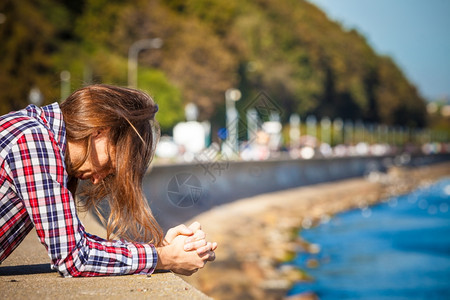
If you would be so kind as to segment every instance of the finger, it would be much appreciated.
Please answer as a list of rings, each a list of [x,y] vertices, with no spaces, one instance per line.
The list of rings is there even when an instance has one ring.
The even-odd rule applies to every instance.
[[[184,250],[187,251],[194,250],[204,246],[207,244],[206,240],[202,239],[204,240],[197,241],[190,243],[185,244],[184,246]]]
[[[205,265],[207,261],[214,261],[216,258],[215,252],[213,251],[209,251],[199,256],[201,257],[201,258],[205,263]]]
[[[211,250],[214,251],[217,249],[218,245],[218,243],[217,242],[213,242],[212,245],[212,246]]]
[[[200,247],[196,250],[199,255],[200,255],[212,250],[212,243],[208,242],[205,246]]]
[[[192,237],[195,241],[196,240],[206,239],[206,235],[204,231],[200,230],[197,230]]]
[[[187,227],[190,229],[194,232],[196,232],[196,231],[201,229],[201,224],[198,222],[196,221],[194,222],[190,225]]]
[[[208,251],[214,251],[216,250],[218,245],[217,242],[212,242],[214,243],[208,242],[207,245],[203,246],[204,247],[197,248],[197,253],[200,255]]]
[[[215,252],[213,251],[211,251],[210,255],[207,260],[208,261],[214,261],[216,258]]]
[[[185,240],[185,243],[190,243],[196,241],[204,240],[206,238],[206,234],[201,230],[197,230],[193,235]]]
[[[169,242],[171,242],[176,236],[181,235],[185,235],[189,236],[193,234],[194,233],[191,229],[187,227],[183,224],[182,224],[168,230],[166,234],[165,239]]]

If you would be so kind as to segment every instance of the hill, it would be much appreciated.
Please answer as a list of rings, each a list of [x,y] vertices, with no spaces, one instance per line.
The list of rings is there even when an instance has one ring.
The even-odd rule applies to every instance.
[[[164,1],[152,0],[86,0],[77,2],[48,0],[22,1],[5,0],[0,5],[0,10],[7,18],[0,26],[0,113],[26,106],[31,87],[39,87],[47,104],[60,98],[60,72],[67,69],[71,74],[71,90],[75,89],[87,83],[98,82],[127,85],[127,56],[130,45],[137,40],[158,37],[163,40],[162,48],[142,51],[139,57],[138,87],[146,90],[155,97],[161,108],[159,116],[163,128],[169,128],[176,122],[183,119],[183,104],[194,102],[200,107],[200,119],[209,119],[216,124],[224,124],[224,91],[231,87],[238,87],[244,96],[238,103],[238,109],[245,107],[259,92],[264,91],[282,107],[284,122],[294,111],[304,117],[311,114],[395,125],[422,127],[426,125],[425,101],[391,58],[378,55],[368,44],[364,37],[355,30],[346,30],[339,24],[329,20],[323,12],[309,2],[301,0],[226,0],[168,0]]]

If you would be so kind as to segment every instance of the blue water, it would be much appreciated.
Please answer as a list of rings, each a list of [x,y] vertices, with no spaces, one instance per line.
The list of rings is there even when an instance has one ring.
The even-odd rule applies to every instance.
[[[335,299],[450,299],[450,178],[438,182],[428,187],[419,189],[407,195],[391,198],[388,202],[361,210],[355,210],[340,214],[332,218],[329,222],[308,230],[303,230],[300,235],[308,241],[319,246],[321,250],[316,254],[298,253],[294,263],[315,279],[311,282],[300,282],[294,285],[289,295],[313,292],[322,300]],[[308,268],[306,263],[312,259],[320,263],[314,268]]]

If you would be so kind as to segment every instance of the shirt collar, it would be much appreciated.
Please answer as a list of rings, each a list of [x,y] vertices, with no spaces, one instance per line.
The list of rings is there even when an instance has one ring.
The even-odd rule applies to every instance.
[[[29,114],[36,118],[41,120],[50,130],[54,135],[54,137],[58,144],[63,154],[65,154],[66,148],[66,133],[65,124],[63,120],[63,115],[58,103],[56,102],[49,105],[40,108],[34,105],[30,105],[26,108]]]

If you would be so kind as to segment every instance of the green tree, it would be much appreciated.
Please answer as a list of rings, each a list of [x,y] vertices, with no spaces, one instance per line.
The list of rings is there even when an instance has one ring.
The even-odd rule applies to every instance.
[[[44,97],[46,103],[59,100],[59,74],[52,62],[51,56],[59,50],[58,40],[68,28],[67,19],[68,12],[55,1],[48,0],[22,1],[5,0],[0,3],[0,11],[4,14],[6,19],[4,23],[0,25],[0,112],[2,113],[23,108],[28,104],[28,93],[33,88],[39,88]]]
[[[139,84],[161,102],[161,110],[170,109],[171,113],[160,112],[161,123],[165,130],[182,118],[183,106],[188,102],[196,103],[200,110],[200,119],[210,119],[215,127],[223,123],[224,93],[230,87],[240,87],[243,96],[237,107],[243,108],[261,91],[267,92],[282,107],[284,122],[294,112],[304,116],[309,114],[391,124],[421,127],[426,125],[425,101],[393,61],[374,52],[364,37],[355,30],[344,29],[339,23],[330,21],[323,11],[305,0],[252,0],[248,1],[192,0],[128,0],[84,0],[79,2],[47,0],[21,1],[20,5],[15,1],[7,0],[0,3],[0,11],[6,15],[6,22],[0,25],[0,108],[2,113],[25,106],[29,90],[37,85],[44,94],[47,102],[59,99],[60,72],[67,69],[71,74],[72,89],[90,83],[127,84],[127,55],[130,47],[136,40],[159,37],[164,41],[163,48],[142,51],[139,56]]]
[[[139,70],[138,81],[138,87],[143,90],[147,91],[155,100],[159,107],[159,111],[156,116],[163,132],[167,132],[177,123],[184,120],[184,107],[181,96],[180,90],[171,84],[166,76],[162,71],[151,69],[145,69],[140,71]]]

